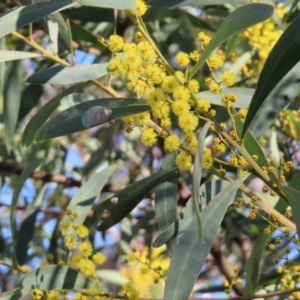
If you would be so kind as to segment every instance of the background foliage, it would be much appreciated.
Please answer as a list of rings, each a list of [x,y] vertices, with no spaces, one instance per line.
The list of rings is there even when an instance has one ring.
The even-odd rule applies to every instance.
[[[7,0],[0,3],[0,233],[0,299],[18,299],[24,296],[36,299],[146,299],[184,300],[191,296],[224,297],[230,296],[271,297],[299,299],[299,220],[297,216],[299,207],[299,111],[299,4],[297,0],[284,2],[239,0],[233,1],[154,0],[147,2],[148,10],[143,2],[130,0],[53,0],[47,1]],[[127,43],[149,42],[153,57],[142,60],[141,74],[155,60],[164,72],[177,78],[182,87],[191,89],[187,102],[192,116],[198,116],[194,130],[185,130],[190,120],[181,121],[187,112],[176,113],[174,107],[168,117],[159,117],[162,107],[158,109],[149,99],[150,90],[163,81],[141,75],[136,84],[128,72],[119,73],[112,66],[113,59],[127,57],[112,41],[116,34]],[[186,52],[192,60],[187,66],[179,61],[178,52]],[[164,92],[171,106],[178,100],[172,90]]]

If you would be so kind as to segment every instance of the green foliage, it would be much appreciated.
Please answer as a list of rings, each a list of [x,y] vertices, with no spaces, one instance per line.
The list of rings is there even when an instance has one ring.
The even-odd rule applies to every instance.
[[[272,1],[257,3],[241,0],[230,1],[152,0],[145,3],[140,0],[61,0],[39,1],[20,0],[0,3],[0,205],[3,209],[0,222],[0,263],[9,271],[0,271],[2,279],[0,300],[15,300],[30,294],[33,300],[65,298],[75,292],[74,299],[158,299],[187,300],[192,292],[199,293],[223,291],[231,297],[233,292],[240,296],[280,297],[284,292],[298,300],[299,257],[293,258],[292,252],[299,251],[300,222],[298,216],[300,192],[299,157],[300,136],[299,93],[299,11],[297,3],[274,5]],[[218,286],[205,285],[214,275],[225,283]],[[107,237],[115,241],[108,248]],[[104,241],[99,246],[99,233]]]
[[[240,185],[249,175],[245,175],[234,182],[224,189],[217,195],[212,200],[210,205],[203,209],[201,215],[203,223],[205,242],[204,244],[198,237],[198,222],[195,217],[179,243],[173,255],[169,271],[169,275],[167,278],[164,299],[187,299],[194,284],[198,276],[200,270],[204,263],[209,252],[222,220],[228,207],[233,201],[235,192],[236,192]],[[201,252],[198,251],[201,247]]]

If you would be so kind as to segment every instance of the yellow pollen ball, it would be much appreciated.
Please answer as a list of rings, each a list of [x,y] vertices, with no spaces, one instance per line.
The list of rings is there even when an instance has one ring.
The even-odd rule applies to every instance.
[[[141,140],[144,145],[150,147],[154,145],[156,143],[157,139],[157,135],[152,128],[145,129],[141,136]]]
[[[189,55],[187,53],[183,52],[179,52],[176,56],[176,60],[179,66],[184,67],[186,67],[190,62]]]
[[[171,135],[167,137],[164,142],[164,149],[169,152],[174,151],[178,149],[180,145],[180,139],[175,135]]]
[[[177,155],[176,159],[176,163],[179,169],[184,170],[188,170],[192,165],[192,158],[189,154],[183,153],[181,153]]]

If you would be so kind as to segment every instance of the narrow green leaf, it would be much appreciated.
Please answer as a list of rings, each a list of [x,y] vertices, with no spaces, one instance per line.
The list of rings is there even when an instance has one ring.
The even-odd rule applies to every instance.
[[[57,12],[61,10],[75,6],[77,4],[71,0],[53,0],[51,1],[43,2],[35,4],[24,6],[18,7],[14,9],[4,13],[0,14],[0,37],[4,36],[19,28],[23,27],[52,13]]]
[[[22,143],[28,146],[31,144],[34,139],[35,134],[38,129],[42,127],[42,126],[55,110],[58,106],[62,98],[78,90],[83,87],[84,83],[82,83],[70,87],[59,94],[48,102],[31,118],[24,131],[22,138]]]
[[[21,282],[21,287],[27,289],[32,289],[36,288],[42,290],[80,289],[98,289],[100,288],[93,278],[85,276],[77,271],[66,266],[58,266],[54,265],[52,266],[44,266],[32,271],[25,275]]]
[[[186,205],[179,214],[175,222],[172,224],[156,238],[152,245],[155,248],[159,247],[166,243],[170,239],[177,236],[183,232],[188,228],[192,221],[195,214],[195,210],[193,208],[193,201],[191,196]],[[211,199],[225,188],[231,184],[227,181],[219,180],[212,180],[214,181],[209,181],[202,185],[199,192],[200,196],[200,200],[199,205],[202,210],[210,203]]]
[[[171,7],[194,6],[198,7],[212,5],[223,5],[225,1],[221,0],[151,0],[147,3],[152,6],[165,7]],[[232,5],[239,5],[246,4],[249,2],[246,0],[231,0],[230,3]]]
[[[58,54],[58,29],[58,23],[56,22],[51,21],[53,20],[48,20],[47,22],[49,34],[49,44],[48,46],[51,52],[56,55]]]
[[[24,289],[16,288],[16,289],[0,294],[0,300],[18,300],[24,296],[30,293],[30,289]]]
[[[18,179],[16,184],[14,188],[14,191],[11,204],[10,212],[11,232],[11,236],[14,237],[16,233],[15,222],[15,216],[16,208],[19,196],[20,193],[22,188],[26,181],[37,167],[43,162],[43,159],[39,159],[30,163],[23,171]],[[15,256],[16,248],[15,239],[13,239],[14,249],[14,263],[16,262],[15,260]]]
[[[119,124],[115,123],[104,131],[102,136],[101,137],[101,144],[99,148],[100,149],[98,149],[92,153],[90,158],[85,165],[81,170],[84,175],[88,175],[92,173],[101,163],[104,159],[104,155],[106,151],[109,151],[108,145],[112,144],[112,140],[111,138],[119,127],[115,125]]]
[[[41,206],[43,202],[44,196],[48,186],[46,183],[39,192],[36,198],[32,203],[28,205],[22,215],[22,222],[19,230],[17,236],[16,251],[15,249],[16,254],[16,258],[19,265],[24,265],[26,262],[27,256],[28,244],[33,240],[36,227],[35,228],[36,222],[36,218]]]
[[[247,133],[243,141],[243,145],[250,155],[257,155],[258,157],[257,164],[262,167],[265,166],[270,166],[270,165],[267,159],[263,150],[251,132],[247,132]],[[243,127],[243,123],[240,119],[236,114],[234,111],[234,115],[233,117],[238,135],[240,139],[241,137]],[[268,174],[270,175],[272,179],[277,180],[274,174]]]
[[[271,93],[271,92],[277,85],[293,68],[300,60],[300,52],[298,51],[300,43],[300,32],[299,28],[300,24],[300,16],[298,16],[287,28],[283,33],[273,48],[266,61],[262,70],[258,81],[256,90],[253,96],[245,122],[242,136],[244,136],[257,113],[260,111],[264,102]],[[285,102],[285,99],[275,101]],[[274,102],[272,105],[277,106]],[[273,102],[270,99],[269,103]]]
[[[113,0],[115,1],[107,0],[101,0],[101,2],[100,2],[97,0],[76,0],[77,3],[82,5],[85,6],[90,6],[106,8],[111,8],[120,10],[131,9],[136,9],[136,5],[135,0]]]
[[[300,191],[300,173],[297,173],[290,181],[288,184],[288,187],[292,188],[298,191]],[[285,199],[280,198],[276,204],[275,209],[279,211],[285,211],[287,209],[288,205],[286,201],[283,200]]]
[[[204,145],[205,138],[209,129],[211,122],[212,121],[208,121],[204,126],[201,131],[199,136],[198,139],[197,151],[195,157],[193,175],[193,197],[192,197],[194,204],[193,208],[194,208],[198,225],[198,233],[199,237],[203,242],[204,240],[203,231],[203,227],[201,218],[200,211],[203,208],[199,208],[200,198],[199,187],[201,182],[202,174],[202,161]]]
[[[18,118],[18,122],[20,122],[31,110],[33,108],[38,104],[39,100],[42,95],[44,91],[44,89],[43,85],[39,84],[28,84],[23,90],[21,96],[21,100],[19,113]]]
[[[4,113],[3,115],[5,127],[5,138],[7,149],[10,150],[12,145],[12,143],[17,125],[20,106],[21,95],[22,87],[22,74],[23,72],[20,60],[7,63],[7,68],[5,76],[5,81],[3,98],[4,102]],[[23,47],[24,46],[18,45],[19,46]]]
[[[155,190],[155,213],[158,226],[159,230],[163,231],[173,223],[176,221],[177,215],[177,176],[175,172],[169,179],[159,185]],[[162,164],[162,169],[167,169],[171,167],[169,166],[175,165],[176,153],[175,151],[166,154]],[[177,245],[177,238],[175,237],[169,241],[167,245],[168,250],[172,253],[172,249]]]
[[[279,114],[283,110],[290,104],[292,100],[296,97],[300,90],[300,61],[280,80],[267,97],[264,101],[259,102],[257,107],[254,108],[255,109],[259,108],[255,114],[253,115],[253,105],[252,107],[253,99],[251,102],[245,123],[246,124],[249,112],[251,112],[253,117],[248,127],[255,137],[257,138],[261,137],[273,121]],[[254,93],[253,100],[255,96]],[[300,27],[300,21],[299,24]]]
[[[205,240],[204,244],[198,237],[198,229],[197,220],[194,218],[188,229],[177,246],[172,257],[165,288],[164,300],[179,300],[188,299],[195,282],[199,275],[201,269],[204,264],[220,225],[229,205],[233,202],[236,191],[243,182],[250,174],[246,174],[236,180],[214,197],[211,203],[201,212],[202,216]]]
[[[296,121],[294,116],[290,110],[285,110],[282,112],[286,115],[290,122],[290,124],[294,130],[296,135],[296,138],[299,142],[300,140],[300,128],[297,122]]]
[[[120,271],[116,270],[107,269],[97,270],[96,273],[97,277],[106,282],[111,283],[117,285],[123,286],[125,284],[129,281],[129,279],[123,275]]]
[[[107,62],[102,64],[96,64],[78,65],[70,67],[67,67],[60,65],[55,66],[45,70],[40,71],[34,74],[27,78],[26,82],[37,83],[60,84],[69,84],[81,82],[101,77],[107,74]]]
[[[300,192],[288,186],[285,186],[281,188],[284,193],[286,196],[292,209],[292,212],[295,217],[294,220],[296,225],[297,231],[298,236],[300,236],[300,218],[298,217],[300,213],[300,200],[299,202],[300,196]]]
[[[96,221],[98,221],[104,211],[110,215],[105,219],[102,222],[97,228],[97,230],[103,231],[111,227],[116,224],[129,214],[143,198],[147,196],[153,189],[161,183],[169,179],[177,171],[177,167],[169,167],[168,169],[164,169],[157,172],[146,178],[134,183],[123,190],[117,193],[112,197],[105,201],[99,204],[94,213],[95,218],[97,218]]]
[[[86,6],[82,6],[80,7],[74,8],[71,10],[67,10],[63,11],[63,13],[68,19],[81,21],[81,23],[86,24],[84,23],[91,22],[98,23],[99,21],[99,15],[101,15],[101,21],[104,22],[113,22],[114,20],[114,12],[112,9],[106,8],[90,7]],[[72,32],[73,38],[74,36],[74,32]],[[72,28],[73,26],[75,24],[72,24]]]
[[[276,168],[278,168],[280,164],[280,151],[278,145],[277,132],[273,127],[271,130],[270,145],[270,149],[272,154],[271,161],[273,162],[273,166]]]
[[[50,15],[49,16],[48,14],[47,19],[52,21],[53,22],[58,24],[58,28],[59,30],[58,34],[58,38],[60,45],[65,50],[71,51],[70,46],[68,40],[68,29],[65,20],[62,16],[61,13],[55,13]]]
[[[253,55],[254,55],[255,51],[248,51],[244,53],[230,66],[229,71],[233,72],[234,74],[238,74],[239,72],[242,68]],[[253,95],[252,93],[251,97],[251,99]],[[254,94],[254,90],[253,88],[253,92]],[[249,106],[248,104],[247,108]],[[250,104],[250,101],[249,102]]]
[[[270,238],[270,236],[266,235],[262,232],[255,241],[254,246],[253,244],[250,256],[247,261],[245,269],[247,273],[246,277],[245,296],[247,296],[254,295],[259,281],[261,267],[260,262],[267,243],[267,242]]]
[[[231,36],[231,37],[228,41],[226,47],[226,49],[225,54],[227,58],[229,54],[233,51],[234,47],[239,35],[237,34],[239,33],[235,33],[235,34]]]
[[[192,79],[195,74],[201,66],[213,51],[218,47],[226,40],[234,34],[244,29],[253,25],[264,21],[272,16],[273,11],[273,7],[269,5],[262,4],[256,3],[252,3],[240,7],[235,10],[223,21],[215,34],[209,44],[202,53],[200,58],[190,72],[189,76],[189,80]]]
[[[66,110],[60,113],[49,121],[39,129],[36,135],[36,140],[40,141],[77,132],[87,129],[82,125],[82,116],[88,109],[92,107],[97,106],[109,107],[112,111],[112,115],[111,120],[116,120],[126,116],[144,112],[149,111],[150,107],[142,100],[137,100],[133,98],[102,98],[84,102],[69,108]]]
[[[72,24],[71,31],[72,29],[72,36],[75,41],[83,41],[95,44],[96,47],[97,43],[96,45],[97,40],[97,36],[95,35],[94,34],[78,24]]]
[[[231,93],[237,96],[237,100],[233,105],[233,107],[238,108],[248,108],[250,104],[252,96],[253,96],[255,89],[251,88],[235,87],[237,88],[232,87],[234,88],[222,88],[222,93],[224,94]],[[200,92],[197,94],[197,98],[203,98],[207,100],[212,104],[220,106],[224,106],[222,103],[222,95],[220,94],[214,94],[208,91],[203,91],[205,92]]]
[[[2,50],[1,50],[0,51],[0,62],[2,62],[16,60],[27,58],[30,58],[41,57],[41,55],[37,53],[21,51]]]
[[[3,62],[1,63],[0,64],[0,100],[3,96],[3,94],[5,83],[5,63]],[[1,38],[0,39],[0,50],[5,49],[5,38],[3,37]]]
[[[86,182],[82,185],[70,202],[68,208],[73,212],[78,212],[78,218],[76,218],[76,223],[83,223],[94,202],[95,198],[100,195],[100,193],[104,186],[107,182],[109,178],[113,173],[116,169],[116,166],[110,166],[94,175]]]

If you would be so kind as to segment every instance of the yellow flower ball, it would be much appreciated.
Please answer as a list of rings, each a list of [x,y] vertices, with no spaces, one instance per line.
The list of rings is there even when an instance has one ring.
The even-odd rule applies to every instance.
[[[184,52],[179,52],[176,56],[176,60],[179,66],[184,67],[188,66],[189,62],[190,64],[190,59],[188,54]]]
[[[179,169],[184,170],[188,170],[192,165],[192,158],[189,154],[185,153],[181,153],[177,155],[176,159],[176,163]]]
[[[118,35],[111,35],[107,43],[109,50],[113,52],[117,52],[122,50],[124,43],[124,41],[122,37]]]
[[[152,128],[145,129],[141,136],[141,140],[144,145],[150,147],[154,145],[157,141],[157,135]]]
[[[178,136],[174,135],[171,135],[167,137],[164,142],[164,149],[169,152],[174,151],[178,149],[180,145],[180,140]]]
[[[81,255],[87,257],[91,255],[93,250],[93,249],[92,245],[90,241],[85,241],[81,243],[79,247],[79,251]]]
[[[210,105],[209,101],[203,98],[202,98],[198,100],[197,103],[197,107],[200,111],[204,111],[206,112],[210,109],[211,105]]]
[[[106,258],[104,254],[100,252],[96,253],[95,255],[93,255],[92,259],[94,263],[98,265],[102,265],[105,262]]]

